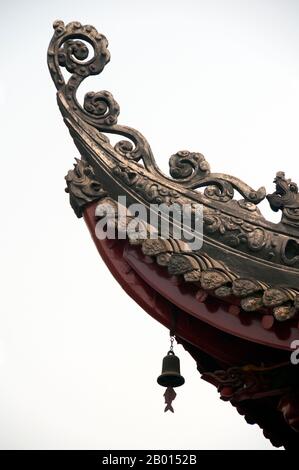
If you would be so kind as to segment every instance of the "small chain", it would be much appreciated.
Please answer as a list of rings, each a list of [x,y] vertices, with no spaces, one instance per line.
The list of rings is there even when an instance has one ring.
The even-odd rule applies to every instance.
[[[173,350],[174,336],[170,336],[170,345],[171,343],[170,347],[170,351],[174,351]]]

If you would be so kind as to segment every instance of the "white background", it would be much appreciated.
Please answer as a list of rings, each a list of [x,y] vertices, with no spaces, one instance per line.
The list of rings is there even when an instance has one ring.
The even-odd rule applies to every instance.
[[[109,38],[112,60],[101,76],[89,79],[83,90],[110,90],[121,105],[120,122],[139,129],[148,138],[161,168],[166,172],[170,155],[181,149],[200,151],[205,155],[214,171],[234,174],[256,188],[264,185],[272,192],[275,172],[282,169],[297,182],[299,90],[299,4],[296,0],[180,1],[53,0],[49,2],[1,0],[0,34],[1,38],[0,112],[1,146],[1,255],[0,338],[0,446],[4,449],[60,448],[145,449],[261,449],[272,448],[256,425],[250,426],[226,403],[220,402],[216,389],[201,380],[194,362],[180,346],[176,348],[187,384],[178,391],[174,415],[163,413],[163,390],[155,383],[168,345],[168,332],[144,312],[123,292],[98,255],[83,221],[76,218],[69,206],[63,178],[78,154],[57,108],[54,88],[46,66],[46,53],[54,19],[92,24]]]

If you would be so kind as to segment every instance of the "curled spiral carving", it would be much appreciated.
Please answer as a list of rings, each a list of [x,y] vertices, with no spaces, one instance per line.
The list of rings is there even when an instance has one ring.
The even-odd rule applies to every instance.
[[[61,21],[55,21],[53,25],[54,31],[48,50],[48,65],[53,80],[58,91],[58,103],[65,118],[75,121],[79,118],[101,132],[117,134],[130,140],[121,140],[114,146],[114,157],[137,162],[141,159],[146,170],[150,171],[152,175],[163,176],[157,166],[148,143],[142,134],[136,130],[125,126],[118,125],[117,120],[120,110],[118,104],[109,91],[90,92],[85,95],[83,106],[77,100],[76,93],[83,80],[88,76],[100,74],[110,59],[110,54],[108,50],[108,42],[105,36],[101,34],[91,25],[83,25],[78,22],[72,22],[66,25]],[[181,151],[171,156],[169,164],[171,176],[184,187],[191,189],[206,187],[205,196],[211,199],[223,202],[227,202],[233,198],[235,188],[244,198],[245,202],[257,204],[265,197],[265,189],[261,188],[256,191],[238,179],[225,174],[210,173],[210,166],[201,153]],[[64,68],[72,75],[66,83],[60,68]],[[112,146],[109,151],[113,151]]]
[[[76,93],[80,84],[87,76],[100,74],[110,59],[110,54],[107,48],[108,42],[105,36],[98,33],[96,29],[90,25],[83,26],[78,22],[72,22],[66,25],[61,21],[57,21],[53,23],[54,30],[54,34],[49,47],[48,54],[48,64],[50,72],[57,89],[63,93],[72,109],[78,113],[85,121],[99,128],[101,126],[110,126],[116,124],[119,113],[119,107],[111,94],[105,90],[98,93],[89,93],[85,96],[83,108],[77,100]],[[61,72],[60,67],[64,67],[72,75],[66,84]],[[91,54],[87,45],[88,43],[93,51]]]
[[[117,143],[116,144],[114,148],[117,151],[124,156],[126,156],[131,155],[133,150],[134,150],[134,146],[133,146],[132,142],[131,142],[127,140],[122,140]]]
[[[84,98],[84,108],[86,111],[94,116],[99,117],[103,120],[103,124],[110,125],[116,124],[119,111],[119,105],[114,99],[111,93],[107,91],[96,92],[91,92],[87,93]]]
[[[206,187],[204,191],[205,196],[211,199],[226,202],[232,199],[234,195],[234,190],[231,184],[226,182],[219,182],[216,184],[212,184]]]
[[[195,177],[199,177],[202,178],[208,176],[210,172],[210,167],[204,156],[202,154],[193,152],[185,151],[180,151],[175,154],[171,156],[169,161],[170,173],[173,178],[178,179],[185,179],[189,180]]]
[[[151,158],[147,158],[144,149],[143,143],[141,138],[136,133],[135,135],[131,134],[129,138],[133,141],[126,140],[122,140],[116,143],[114,147],[117,153],[121,155],[127,159],[133,161],[138,161],[142,158],[144,161],[144,163],[150,165],[153,160],[151,154],[148,156]],[[128,136],[127,132],[122,135]]]
[[[83,26],[78,22],[72,22],[65,26],[62,21],[55,21],[53,25],[54,30],[54,34],[49,47],[48,56],[49,56],[48,63],[54,82],[59,90],[63,83],[58,83],[52,75],[56,73],[61,78],[63,78],[58,66],[65,67],[70,73],[74,73],[84,77],[90,75],[99,74],[110,60],[110,54],[107,48],[108,42],[105,36],[98,33],[96,29],[90,25]],[[89,59],[89,50],[86,44],[81,41],[85,41],[93,48],[93,55]],[[50,59],[52,56],[53,60]]]
[[[88,92],[84,98],[83,107],[77,100],[76,93],[82,81],[88,76],[100,74],[110,59],[110,54],[107,48],[108,42],[105,36],[101,34],[91,25],[82,25],[78,22],[72,22],[66,25],[61,21],[54,21],[54,33],[48,49],[48,66],[53,80],[58,91],[58,102],[62,109],[69,105],[71,111],[101,132],[120,134],[131,141],[122,140],[113,148],[118,155],[137,162],[141,159],[147,169],[155,171],[156,167],[149,144],[140,132],[125,126],[118,125],[117,120],[120,110],[119,106],[109,91]],[[71,75],[66,84],[60,68],[65,68]]]
[[[82,63],[79,62],[88,58],[89,52],[88,48],[83,42],[79,41],[67,40],[59,50],[58,55],[58,61],[60,66],[65,67],[71,73],[81,73],[86,70]]]
[[[244,197],[246,203],[257,204],[266,196],[265,188],[260,188],[256,191],[238,179],[225,174],[211,173],[209,165],[204,156],[200,153],[185,151],[180,151],[170,157],[169,164],[171,176],[187,188],[194,189],[205,187],[204,194],[207,198],[218,201],[227,202],[234,198],[234,188]]]

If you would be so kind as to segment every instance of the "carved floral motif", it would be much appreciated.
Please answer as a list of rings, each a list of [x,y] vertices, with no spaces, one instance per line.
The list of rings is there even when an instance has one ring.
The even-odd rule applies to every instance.
[[[179,193],[166,187],[165,186],[154,181],[123,164],[119,164],[113,168],[113,174],[126,183],[130,187],[134,187],[134,190],[140,195],[147,201],[154,204],[162,204],[160,203],[171,204],[176,203],[179,197]]]
[[[169,161],[170,173],[173,178],[182,180],[183,179],[187,181],[195,177],[202,178],[210,174],[210,167],[208,163],[203,155],[199,153],[192,152],[186,151],[180,151],[170,157]]]
[[[204,208],[203,219],[205,229],[207,233],[215,234],[216,232],[220,235],[223,242],[232,247],[238,247],[241,243],[245,243],[250,251],[255,252],[267,247],[267,257],[270,258],[274,257],[275,241],[271,235],[263,229],[255,226],[246,222],[241,218],[226,215],[216,210],[208,208]]]

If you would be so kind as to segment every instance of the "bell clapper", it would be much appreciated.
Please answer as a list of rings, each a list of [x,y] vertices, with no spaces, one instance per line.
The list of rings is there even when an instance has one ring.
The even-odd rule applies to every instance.
[[[169,411],[174,412],[172,405],[172,403],[176,396],[176,393],[173,388],[183,385],[185,381],[184,377],[180,373],[180,363],[179,359],[175,354],[173,350],[174,336],[170,335],[170,348],[166,356],[164,357],[162,365],[162,372],[157,381],[159,385],[166,387],[166,390],[163,396],[164,396],[166,405],[164,412]]]
[[[176,393],[173,388],[174,387],[167,387],[165,392],[163,396],[165,397],[165,402],[166,406],[164,410],[164,412],[168,411],[168,410],[174,413],[174,408],[173,410],[172,402],[175,398],[177,394]]]

